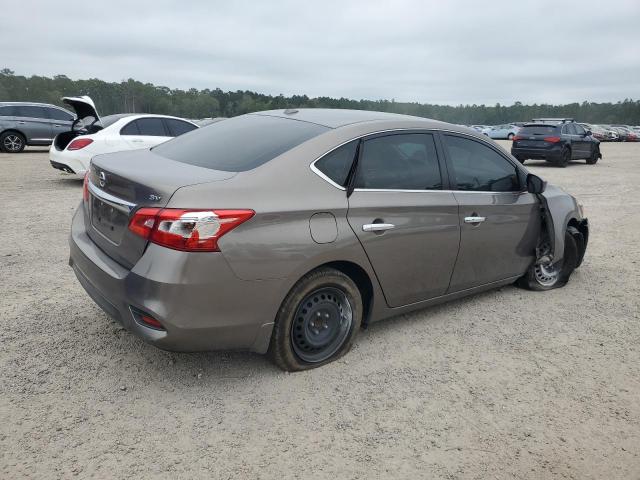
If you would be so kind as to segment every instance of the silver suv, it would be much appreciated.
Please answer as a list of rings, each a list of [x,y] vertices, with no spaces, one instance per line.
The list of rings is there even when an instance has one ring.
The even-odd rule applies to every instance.
[[[55,105],[25,102],[0,102],[0,151],[12,153],[19,153],[27,146],[49,146],[57,134],[70,130],[75,117],[72,113]]]

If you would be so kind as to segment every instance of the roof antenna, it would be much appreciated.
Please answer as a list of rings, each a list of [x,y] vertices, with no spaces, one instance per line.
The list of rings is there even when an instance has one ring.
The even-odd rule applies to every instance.
[[[288,115],[292,115],[298,113],[298,110],[294,108],[289,108],[284,110],[284,114]]]

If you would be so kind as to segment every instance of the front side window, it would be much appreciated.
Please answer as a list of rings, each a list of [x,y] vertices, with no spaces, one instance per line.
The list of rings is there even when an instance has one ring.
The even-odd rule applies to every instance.
[[[39,118],[43,119],[47,117],[46,116],[43,107],[38,106],[20,105],[15,107],[16,111],[15,116],[19,117],[34,118]]]
[[[163,122],[161,118],[143,118],[136,120],[137,125],[141,135],[146,136],[163,136],[161,137],[169,136],[165,130]]]
[[[357,139],[334,150],[320,159],[315,164],[316,168],[338,185],[345,186],[348,174],[353,162],[357,148],[358,142]]]
[[[574,128],[577,135],[584,135],[586,132],[582,126],[577,124],[573,124]]]
[[[194,125],[190,123],[184,121],[173,119],[164,119],[170,133],[170,136],[175,137],[183,134],[198,128]]]
[[[521,190],[516,167],[493,149],[477,141],[466,138],[445,134],[444,138],[454,178],[455,189],[469,191],[506,192]]]
[[[401,134],[379,137],[364,141],[362,155],[359,159],[355,182],[355,188],[374,189],[417,190],[426,190],[443,189],[435,143],[432,134],[421,134]]]

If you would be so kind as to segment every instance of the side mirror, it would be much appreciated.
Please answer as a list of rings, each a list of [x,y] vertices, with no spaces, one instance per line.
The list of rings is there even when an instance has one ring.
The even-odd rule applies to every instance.
[[[541,178],[533,174],[528,174],[526,178],[527,192],[534,194],[540,194],[544,192],[546,188],[547,182]]]

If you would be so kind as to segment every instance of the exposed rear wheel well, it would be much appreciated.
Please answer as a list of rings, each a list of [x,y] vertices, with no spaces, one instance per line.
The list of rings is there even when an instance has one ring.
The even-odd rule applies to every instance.
[[[316,268],[329,267],[340,271],[351,278],[356,284],[360,292],[363,302],[363,319],[362,324],[367,326],[373,303],[373,287],[369,276],[364,269],[355,263],[347,261],[334,261],[319,266]]]

